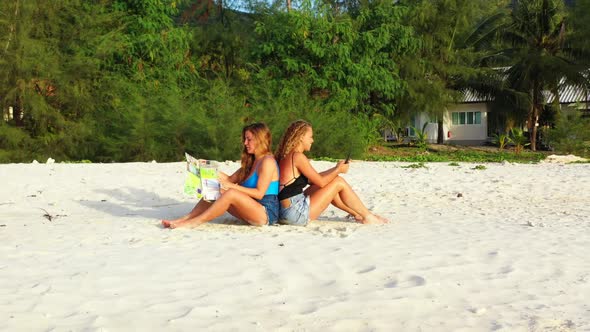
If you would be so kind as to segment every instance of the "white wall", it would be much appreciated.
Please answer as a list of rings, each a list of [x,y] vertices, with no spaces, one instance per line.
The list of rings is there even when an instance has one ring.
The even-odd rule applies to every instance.
[[[445,113],[443,122],[444,140],[445,143],[470,144],[480,144],[487,140],[488,105],[484,103],[470,103],[468,104],[459,104],[450,106]],[[438,127],[436,119],[430,119],[426,113],[422,113],[416,116],[413,126],[418,130],[422,130],[423,125],[427,122],[426,130],[429,143],[436,143],[438,136]],[[452,112],[481,112],[481,124],[452,125]]]
[[[471,103],[469,104],[459,104],[450,106],[445,115],[444,127],[445,137],[445,141],[449,143],[465,141],[477,141],[484,142],[487,138],[488,107],[486,103]],[[452,112],[481,112],[481,124],[452,125]]]
[[[438,135],[438,127],[436,119],[430,119],[428,115],[424,113],[420,113],[422,114],[417,115],[415,121],[414,126],[417,130],[421,130],[425,123],[428,122],[426,129],[428,142],[432,143],[436,143]]]

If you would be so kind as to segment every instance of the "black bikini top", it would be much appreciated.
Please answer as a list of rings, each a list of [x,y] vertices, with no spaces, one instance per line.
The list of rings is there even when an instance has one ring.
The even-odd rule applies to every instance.
[[[298,177],[295,177],[294,162],[294,154],[292,154],[292,166],[293,176],[292,181],[288,184],[283,186],[283,189],[279,192],[278,199],[281,200],[289,198],[297,195],[302,193],[304,188],[308,185],[308,180],[306,176],[301,173]]]

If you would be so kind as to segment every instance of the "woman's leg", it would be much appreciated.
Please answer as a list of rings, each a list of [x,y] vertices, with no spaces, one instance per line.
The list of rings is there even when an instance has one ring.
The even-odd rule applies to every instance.
[[[368,210],[354,192],[348,183],[342,178],[339,176],[327,185],[315,191],[310,197],[310,219],[316,219],[327,207],[334,199],[338,195],[344,204],[363,218],[362,223],[371,224],[378,224],[386,222],[386,220],[375,215]]]
[[[210,205],[205,211],[191,218],[171,223],[169,227],[173,228],[199,225],[220,216],[231,208],[235,212],[239,214],[240,218],[245,220],[251,224],[260,226],[267,224],[267,217],[265,208],[255,200],[249,196],[239,191],[231,189],[221,195],[221,197]]]
[[[176,219],[170,220],[162,220],[162,225],[165,227],[170,227],[170,224],[184,220],[187,220],[193,218],[198,215],[205,211],[206,209],[210,207],[212,203],[201,199],[190,212],[186,215],[182,217]]]
[[[338,193],[333,199],[330,203],[339,209],[347,213],[351,216],[355,218],[355,220],[360,221],[362,220],[362,216],[360,215],[355,211],[351,208],[349,207],[343,202],[341,196],[340,198],[341,193]],[[321,189],[321,187],[314,185],[310,185],[305,191],[305,195],[310,196],[315,192],[320,189]]]

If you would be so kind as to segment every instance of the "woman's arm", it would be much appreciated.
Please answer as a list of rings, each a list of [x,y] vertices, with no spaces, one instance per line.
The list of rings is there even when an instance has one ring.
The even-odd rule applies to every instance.
[[[247,188],[235,183],[226,183],[225,186],[228,189],[234,189],[242,192],[255,199],[262,199],[268,188],[272,179],[273,174],[276,167],[276,163],[274,158],[265,158],[259,163],[261,163],[258,167],[258,180],[256,188]]]
[[[348,170],[348,164],[345,164],[344,161],[340,161],[333,167],[323,172],[319,173],[314,169],[309,160],[303,153],[295,153],[293,157],[295,166],[301,174],[305,175],[311,183],[316,185],[320,187],[323,187],[332,181],[341,173],[346,173]]]
[[[237,183],[238,181],[238,176],[240,169],[238,169],[230,176],[229,176],[223,172],[219,171],[218,173],[218,177],[220,181],[220,182],[224,182]]]

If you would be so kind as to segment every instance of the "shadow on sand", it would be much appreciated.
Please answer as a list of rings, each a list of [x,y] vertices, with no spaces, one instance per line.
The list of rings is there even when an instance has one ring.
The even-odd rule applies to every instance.
[[[171,219],[180,217],[192,210],[199,200],[195,199],[187,202],[160,196],[153,192],[149,192],[145,190],[131,187],[109,190],[97,190],[94,192],[109,198],[98,200],[82,200],[78,202],[85,207],[106,213],[115,217],[150,219]],[[237,219],[227,213],[210,222],[212,223],[230,225],[249,225],[248,223]]]

